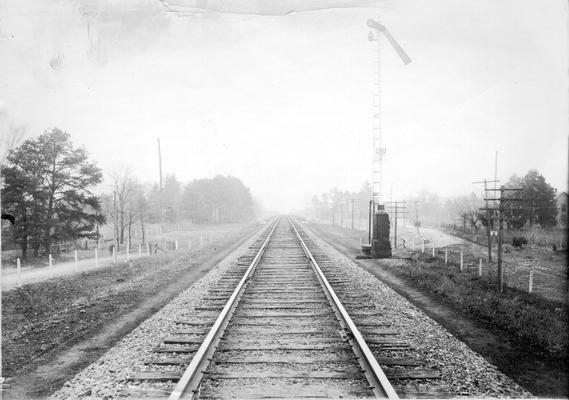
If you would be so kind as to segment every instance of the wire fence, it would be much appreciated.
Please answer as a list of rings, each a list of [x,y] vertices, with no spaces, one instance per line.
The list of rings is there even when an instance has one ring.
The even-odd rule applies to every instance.
[[[523,264],[510,261],[503,261],[502,264],[505,287],[535,294],[551,300],[563,303],[567,301],[567,271],[555,271],[548,270],[535,263],[529,262]],[[485,282],[489,288],[496,286],[497,278],[497,262],[488,263],[487,258],[474,253],[465,246],[459,247],[437,247],[435,243],[422,240],[415,244],[415,249],[410,249],[416,253],[420,253],[424,257],[429,257],[436,260],[440,265],[444,265],[447,270],[468,275],[470,279],[478,279]]]
[[[217,239],[218,234],[207,232],[196,232],[191,238],[176,240],[144,242],[125,244],[106,243],[87,250],[81,249],[54,255],[50,253],[44,257],[39,257],[32,260],[33,264],[22,265],[20,257],[15,259],[12,266],[16,269],[17,286],[22,287],[22,275],[37,267],[47,268],[49,278],[63,274],[67,275],[110,265],[116,265],[136,259],[179,250],[192,251],[201,251]]]

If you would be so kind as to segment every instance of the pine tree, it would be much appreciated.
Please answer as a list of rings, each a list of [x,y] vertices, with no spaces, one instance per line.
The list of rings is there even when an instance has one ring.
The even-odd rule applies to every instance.
[[[84,237],[94,237],[94,228],[97,223],[103,223],[104,219],[100,213],[100,200],[90,191],[91,187],[101,182],[102,173],[95,163],[88,160],[87,152],[82,148],[75,148],[70,140],[70,134],[55,128],[34,139],[29,139],[16,149],[10,151],[7,157],[7,165],[2,172],[5,184],[3,195],[4,208],[15,214],[20,222],[16,233],[21,243],[22,257],[26,256],[28,238],[31,239],[34,254],[38,254],[41,246],[49,253],[53,240],[71,240]]]

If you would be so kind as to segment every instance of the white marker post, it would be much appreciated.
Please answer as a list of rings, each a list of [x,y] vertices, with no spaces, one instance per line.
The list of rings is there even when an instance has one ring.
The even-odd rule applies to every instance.
[[[463,271],[463,267],[464,257],[463,250],[461,250],[460,257],[460,269],[461,273]]]
[[[53,278],[53,261],[52,256],[50,253],[48,256],[49,268],[50,278]]]
[[[150,245],[147,241],[146,246],[146,250],[147,256],[150,256]]]
[[[126,253],[126,258],[128,262],[130,259],[130,243],[127,244]]]
[[[98,248],[95,248],[95,267],[98,268]]]
[[[117,255],[116,248],[114,245],[112,248],[112,256],[113,264],[116,264],[117,262]]]
[[[448,264],[448,250],[449,249],[445,248],[445,257],[444,259],[445,265]]]
[[[76,274],[78,271],[78,257],[77,250],[74,250],[74,268]]]
[[[432,257],[435,257],[435,246],[433,242],[432,247]]]
[[[204,233],[200,234],[200,250],[203,249],[203,234]]]
[[[412,250],[415,251],[415,238],[413,238],[412,243]]]
[[[175,243],[175,250],[178,250],[179,246],[178,240],[176,240]]]
[[[482,258],[480,258],[479,261],[478,276],[481,277],[482,277]]]
[[[422,239],[422,243],[421,252],[424,253],[425,251],[425,241],[426,240]]]
[[[20,258],[17,258],[17,262],[16,260],[17,266],[17,273],[18,283],[18,287],[20,287],[22,286],[21,281],[21,263]]]
[[[530,293],[531,294],[533,290],[533,270],[530,270],[529,276],[528,293]]]

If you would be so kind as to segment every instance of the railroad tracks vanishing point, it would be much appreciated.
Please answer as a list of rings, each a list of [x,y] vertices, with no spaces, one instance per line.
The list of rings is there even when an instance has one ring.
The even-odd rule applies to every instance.
[[[332,286],[342,287],[342,279],[332,274],[329,281],[308,248],[306,235],[290,220],[276,220],[266,231],[264,237],[251,247],[257,252],[239,263],[239,268],[228,271],[214,288],[210,290],[203,306],[196,307],[193,314],[186,319],[177,321],[178,331],[164,340],[164,345],[155,350],[156,356],[146,362],[152,368],[132,377],[131,381],[178,382],[169,395],[170,400],[191,398],[318,397],[368,397],[399,398],[362,335],[340,301]],[[373,321],[373,312],[362,311],[366,304],[349,304],[358,320],[356,325],[367,334],[381,335],[381,339],[372,340],[372,347],[403,352],[409,346],[388,336],[394,334],[382,323]],[[416,370],[410,375],[403,374],[400,378],[439,379],[438,371]],[[386,361],[390,365],[418,367],[414,360],[394,358]],[[357,301],[357,294],[342,293],[345,302]],[[183,373],[178,369],[168,369],[172,366],[188,366]]]

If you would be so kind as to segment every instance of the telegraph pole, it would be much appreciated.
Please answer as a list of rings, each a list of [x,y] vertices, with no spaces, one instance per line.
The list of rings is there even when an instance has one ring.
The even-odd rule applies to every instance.
[[[485,199],[485,205],[487,218],[486,227],[487,236],[488,258],[488,262],[491,263],[492,261],[492,253],[491,230],[491,225],[492,217],[491,212],[489,208],[488,199]],[[484,197],[486,197],[488,189],[487,184],[493,182],[495,185],[498,181],[497,180],[489,181],[485,178],[483,181],[473,182],[473,184],[479,184],[484,183]]]
[[[417,205],[419,201],[415,200],[414,203],[415,212],[415,216],[416,216],[414,225],[416,226],[417,234],[418,235],[420,234],[419,230],[420,222],[418,216],[418,212]]]
[[[352,204],[352,230],[354,230],[354,205],[356,201],[356,199],[350,199],[350,201]]]
[[[398,220],[399,210],[406,210],[406,202],[404,201],[391,201],[386,203],[390,210],[391,211],[395,213],[394,220],[394,247],[397,248],[397,230]],[[406,214],[406,212],[405,211],[400,214]]]
[[[484,201],[499,201],[498,208],[485,208],[482,210],[493,211],[498,211],[498,220],[499,224],[498,228],[497,273],[498,284],[497,289],[499,293],[503,293],[504,279],[504,273],[502,264],[503,262],[503,224],[505,220],[504,213],[506,203],[510,201],[524,201],[521,199],[508,199],[504,196],[506,191],[521,191],[521,188],[507,188],[503,185],[498,189],[495,190],[500,192],[500,198],[485,198]],[[487,190],[494,191],[492,188]]]
[[[161,235],[163,238],[164,230],[164,212],[163,201],[164,203],[163,194],[163,185],[162,164],[161,149],[160,144],[160,140],[161,139],[157,138],[158,150],[159,172],[159,181],[160,197],[159,195],[160,200],[159,204],[160,210],[160,225]]]

